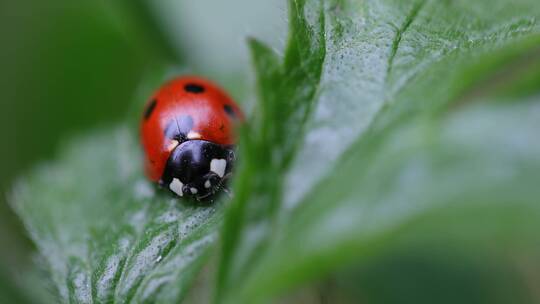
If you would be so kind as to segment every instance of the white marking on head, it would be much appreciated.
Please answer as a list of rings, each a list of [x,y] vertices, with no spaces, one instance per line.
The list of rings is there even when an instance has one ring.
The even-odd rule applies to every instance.
[[[176,178],[175,177],[169,186],[170,190],[171,190],[175,193],[180,196],[183,196],[183,190],[182,192],[183,184],[179,179]]]
[[[203,136],[199,133],[192,130],[193,131],[191,131],[187,134],[187,138],[191,140],[196,139],[201,139],[202,137]]]
[[[223,177],[225,173],[227,163],[225,159],[212,159],[211,163],[210,164],[210,171],[211,171],[215,173],[220,177]]]
[[[194,194],[198,193],[198,192],[197,188],[191,187],[193,188],[190,188],[191,193]]]
[[[171,152],[173,150],[179,145],[179,141],[175,140],[171,140],[168,146],[167,147],[167,151]]]
[[[210,188],[211,187],[211,183],[210,180],[207,180],[204,185],[206,189],[207,188]]]

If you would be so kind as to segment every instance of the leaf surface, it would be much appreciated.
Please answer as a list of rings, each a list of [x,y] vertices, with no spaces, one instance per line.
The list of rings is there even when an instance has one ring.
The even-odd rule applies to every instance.
[[[292,1],[292,12],[315,28],[325,22],[325,58],[316,95],[308,95],[304,102],[313,106],[299,127],[302,133],[283,131],[284,139],[268,149],[281,152],[283,141],[294,140],[299,150],[291,151],[292,164],[284,161],[276,172],[262,167],[269,162],[247,157],[240,174],[258,174],[274,181],[274,185],[263,189],[254,187],[254,195],[236,198],[236,211],[227,214],[226,222],[248,219],[242,229],[225,230],[224,240],[248,244],[231,249],[230,243],[224,244],[222,273],[229,273],[229,279],[222,277],[219,286],[236,285],[224,300],[218,292],[218,300],[256,302],[320,277],[348,263],[361,263],[372,255],[383,254],[407,240],[417,243],[448,241],[478,250],[495,247],[500,241],[537,248],[532,232],[538,229],[538,188],[534,185],[539,179],[538,97],[511,97],[502,102],[498,96],[523,82],[522,76],[540,60],[540,8],[532,1],[525,0],[517,2],[497,1],[329,1],[324,4],[324,18],[314,18],[320,10],[318,1]],[[264,97],[278,95],[294,104],[294,93],[276,89],[275,84],[294,72],[272,79],[272,69],[259,69],[260,107],[279,112],[280,102],[267,103]],[[263,117],[259,125],[279,131],[289,118],[283,115],[278,124],[270,117]],[[282,64],[304,69],[302,61],[295,63],[286,54]],[[272,58],[268,53],[254,48],[253,58]],[[302,31],[291,22],[291,37],[302,37]],[[304,42],[301,47],[317,50],[320,44]],[[236,185],[240,191],[247,186],[241,179]],[[279,59],[272,59],[272,66],[279,66]],[[287,51],[294,49],[295,43],[290,43]],[[273,197],[268,202],[259,197]],[[235,272],[229,269],[240,264]],[[243,145],[250,146],[248,138]]]
[[[131,131],[124,127],[96,132],[73,141],[65,146],[57,161],[40,167],[18,183],[13,198],[13,206],[23,220],[43,258],[45,268],[50,274],[61,302],[75,303],[177,302],[186,295],[186,291],[208,255],[209,249],[217,238],[217,228],[222,216],[222,204],[206,206],[189,203],[181,203],[167,194],[159,193],[145,178],[140,169],[141,156],[140,151]]]

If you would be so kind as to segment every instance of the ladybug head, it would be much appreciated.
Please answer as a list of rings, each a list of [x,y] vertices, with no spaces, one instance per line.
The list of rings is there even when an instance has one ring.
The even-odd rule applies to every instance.
[[[173,192],[180,196],[190,196],[194,197],[198,200],[202,200],[210,197],[221,189],[229,179],[235,159],[235,154],[233,146],[228,146],[216,144],[205,140],[188,140],[178,145],[172,152],[169,158],[163,175],[161,181],[162,186],[167,187]]]

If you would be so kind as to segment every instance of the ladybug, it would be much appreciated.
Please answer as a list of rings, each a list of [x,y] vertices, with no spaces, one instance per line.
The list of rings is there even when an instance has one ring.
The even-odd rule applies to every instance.
[[[150,180],[171,191],[178,196],[186,196],[201,200],[211,197],[224,187],[230,176],[236,158],[234,129],[235,125],[244,121],[244,115],[239,107],[225,91],[209,80],[192,76],[185,76],[173,79],[161,87],[153,96],[145,107],[141,123],[141,140],[145,153],[145,173]]]

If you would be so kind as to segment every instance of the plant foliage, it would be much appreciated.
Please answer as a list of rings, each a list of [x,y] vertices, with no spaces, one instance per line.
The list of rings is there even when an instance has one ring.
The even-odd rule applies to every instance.
[[[515,253],[538,254],[537,232],[540,220],[540,96],[540,7],[535,0],[450,1],[346,0],[289,0],[289,38],[283,57],[254,38],[249,41],[257,82],[258,102],[240,137],[241,158],[234,185],[234,199],[212,205],[200,205],[176,200],[158,192],[144,180],[140,167],[140,153],[132,130],[126,127],[99,131],[82,137],[63,148],[56,161],[33,170],[16,186],[12,202],[35,242],[61,301],[78,303],[177,302],[184,296],[214,248],[219,257],[215,278],[215,303],[261,303],[303,284],[315,281],[349,265],[364,265],[375,258],[402,251],[428,248],[507,261]]]

